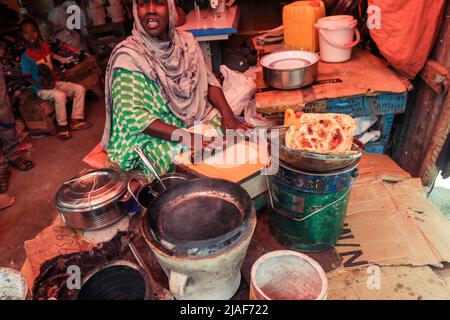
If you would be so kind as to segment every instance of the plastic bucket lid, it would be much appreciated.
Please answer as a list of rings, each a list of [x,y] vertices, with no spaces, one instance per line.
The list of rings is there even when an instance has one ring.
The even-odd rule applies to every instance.
[[[354,19],[353,16],[347,15],[337,15],[333,16],[326,17],[319,19],[315,25],[318,29],[334,30],[347,29],[353,29],[357,24],[357,20]]]

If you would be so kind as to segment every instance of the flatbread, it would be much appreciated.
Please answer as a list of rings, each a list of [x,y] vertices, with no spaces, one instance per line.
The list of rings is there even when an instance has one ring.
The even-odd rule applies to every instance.
[[[290,127],[286,134],[286,147],[296,150],[303,151],[321,153],[343,153],[350,152],[352,148],[354,131],[356,126],[354,119],[348,115],[338,114],[320,114],[304,113],[299,117],[295,117],[299,124]]]

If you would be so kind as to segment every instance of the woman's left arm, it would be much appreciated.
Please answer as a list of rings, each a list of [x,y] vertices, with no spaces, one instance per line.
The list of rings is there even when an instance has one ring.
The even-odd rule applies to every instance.
[[[214,107],[218,109],[222,117],[222,129],[226,130],[227,129],[232,129],[236,130],[241,129],[245,131],[254,128],[252,125],[245,123],[240,122],[234,115],[226,99],[222,89],[220,87],[212,86],[210,85],[208,89],[208,97],[209,101]]]

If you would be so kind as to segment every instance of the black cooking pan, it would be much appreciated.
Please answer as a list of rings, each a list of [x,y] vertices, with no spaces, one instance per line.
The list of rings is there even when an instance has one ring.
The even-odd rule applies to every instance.
[[[226,180],[201,178],[192,180],[172,187],[158,197],[149,207],[143,221],[143,230],[145,238],[155,240],[166,249],[179,253],[209,252],[217,250],[230,244],[237,239],[245,228],[253,207],[249,194],[239,185]]]

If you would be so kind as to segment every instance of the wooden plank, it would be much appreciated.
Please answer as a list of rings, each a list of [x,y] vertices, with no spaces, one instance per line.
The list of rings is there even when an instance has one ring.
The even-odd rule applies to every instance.
[[[436,145],[436,139],[443,133],[435,135],[435,130],[440,130],[440,126],[435,125],[440,121],[441,113],[444,109],[444,102],[445,100],[444,91],[437,93],[426,81],[419,77],[415,91],[409,98],[406,114],[403,123],[394,140],[393,157],[402,167],[416,177],[420,175],[426,177],[423,182],[428,186],[431,179],[434,174],[430,160],[435,158],[434,153],[437,153],[439,148],[435,145],[434,147],[430,146],[433,138]],[[447,6],[444,20],[432,54],[430,58],[448,71],[450,68],[450,56],[449,52],[450,38],[450,5]],[[428,167],[431,171],[424,169]],[[442,69],[433,65],[437,68]]]
[[[435,130],[442,107],[442,103],[437,94],[424,82],[420,81],[416,88],[416,91],[408,100],[407,112],[403,126],[404,136],[394,144],[394,151],[393,158],[406,170],[416,177],[419,175],[420,168],[423,161],[432,137]]]
[[[444,94],[448,91],[449,83],[449,73],[448,69],[443,66],[436,61],[432,60],[428,60],[426,65],[424,69],[421,73],[420,76],[435,92],[439,94],[444,93]]]
[[[443,149],[446,142],[447,138],[450,133],[450,96],[447,95],[442,112],[441,111],[440,117],[430,144],[426,153],[425,158],[420,169],[419,176],[421,177],[423,184],[427,186],[431,186],[436,178],[438,174],[439,170],[436,164]]]

